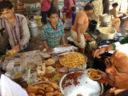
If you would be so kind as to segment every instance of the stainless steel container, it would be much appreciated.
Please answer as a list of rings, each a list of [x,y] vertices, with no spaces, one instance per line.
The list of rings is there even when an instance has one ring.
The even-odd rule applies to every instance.
[[[31,34],[32,37],[37,37],[39,35],[39,31],[38,26],[36,22],[37,21],[30,21],[29,23],[29,27]]]
[[[100,22],[101,22],[100,26],[111,26],[111,16],[112,15],[104,14],[100,16]]]

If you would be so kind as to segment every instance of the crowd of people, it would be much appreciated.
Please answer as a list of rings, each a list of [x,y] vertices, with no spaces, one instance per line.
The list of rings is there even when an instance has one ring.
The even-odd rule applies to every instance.
[[[71,36],[75,44],[75,45],[79,47],[81,53],[85,54],[86,42],[86,38],[87,32],[86,32],[89,26],[90,21],[93,20],[100,22],[100,17],[103,13],[110,14],[113,16],[112,21],[112,26],[114,25],[116,30],[119,31],[120,23],[120,18],[117,17],[117,13],[118,13],[116,9],[118,6],[118,2],[112,4],[113,9],[109,10],[109,0],[92,0],[87,3],[83,8],[83,10],[78,11],[75,6],[76,5],[75,0],[64,0],[64,5],[63,12],[66,13],[66,20],[64,23],[68,22],[72,24],[69,24],[68,29],[70,28],[71,30]],[[127,71],[128,65],[128,55],[127,53],[128,45],[124,43],[128,43],[128,36],[127,36],[122,40],[106,47],[100,49],[96,49],[93,55],[94,58],[101,58],[100,54],[103,54],[108,51],[112,50],[116,50],[114,54],[111,56],[109,64],[106,64],[106,73],[99,71],[102,76],[101,80],[98,81],[101,82],[105,84],[109,84],[114,87],[109,92],[115,94],[112,96],[127,96],[128,94],[128,82],[127,84],[128,78],[128,69]],[[22,52],[27,50],[31,50],[29,42],[30,38],[30,34],[26,18],[23,15],[15,13],[14,7],[10,1],[1,1],[0,4],[0,15],[1,13],[0,20],[0,29],[4,28],[5,31],[1,32],[0,34],[0,38],[2,38],[2,34],[5,33],[8,35],[9,47],[5,48],[6,52],[3,54],[9,54],[13,50],[15,54],[19,52]],[[66,25],[61,21],[58,10],[53,5],[53,1],[51,0],[39,0],[41,5],[41,9],[42,21],[43,24],[42,29],[42,34],[41,39],[43,43],[44,48],[49,52],[58,45],[68,46],[70,46],[66,43],[64,35],[65,36],[64,30]],[[109,96],[107,95],[102,95],[105,96]]]

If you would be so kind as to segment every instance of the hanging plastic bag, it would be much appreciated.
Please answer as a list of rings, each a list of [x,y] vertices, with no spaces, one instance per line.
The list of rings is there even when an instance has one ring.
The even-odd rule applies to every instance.
[[[0,94],[1,92],[0,96],[28,96],[27,92],[18,84],[11,80],[11,79],[4,75],[1,75],[0,84],[1,89],[0,92],[1,90]]]

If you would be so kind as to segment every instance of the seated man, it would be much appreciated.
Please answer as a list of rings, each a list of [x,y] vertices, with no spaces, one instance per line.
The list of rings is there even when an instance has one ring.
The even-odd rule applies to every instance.
[[[89,21],[93,12],[93,6],[91,4],[87,4],[84,8],[84,10],[81,10],[81,11],[77,13],[75,20],[75,22],[71,30],[71,34],[72,38],[73,39],[75,44],[80,48],[81,53],[84,53],[85,52],[86,42],[86,35],[85,37],[86,33],[87,30],[89,25]]]
[[[99,73],[100,73],[102,77],[99,81],[99,82],[111,85],[112,86],[114,87],[112,89],[107,92],[115,94],[113,95],[109,95],[105,94],[107,95],[104,94],[103,96],[128,96],[128,81],[127,83],[128,79],[128,44],[126,44],[121,46],[120,46],[111,57],[109,62],[106,63],[106,73],[108,74],[103,73],[105,72],[99,71]]]
[[[16,53],[25,49],[28,47],[29,40],[30,38],[30,34],[27,23],[26,19],[23,15],[17,14],[14,13],[14,9],[12,3],[9,1],[1,1],[0,4],[0,11],[1,15],[0,20],[0,29],[4,28],[6,33],[8,34],[9,43],[11,47],[11,50],[14,50],[15,52]],[[10,52],[9,50],[8,52]]]
[[[64,45],[65,44],[64,33],[64,26],[61,20],[59,20],[58,11],[54,8],[53,8],[49,10],[48,15],[48,20],[49,22],[43,26],[42,31],[42,36],[43,44],[46,49],[48,52],[52,51],[52,47],[53,48],[61,44]]]
[[[113,3],[112,5],[113,9],[110,10],[110,14],[113,16],[112,21],[112,25],[116,25],[115,26],[116,31],[119,31],[120,23],[120,18],[117,17],[117,13],[116,8],[118,7],[118,3]]]

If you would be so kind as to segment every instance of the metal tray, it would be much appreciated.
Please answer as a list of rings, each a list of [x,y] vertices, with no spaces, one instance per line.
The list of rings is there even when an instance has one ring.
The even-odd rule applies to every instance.
[[[87,60],[88,60],[87,56],[86,56],[82,54],[85,58],[86,59],[84,64],[75,68],[72,68],[66,67],[69,68],[70,73],[72,71],[79,71],[83,70],[87,68]],[[72,53],[73,52],[69,52],[65,53],[58,55],[61,56]],[[59,61],[62,66],[67,67],[65,66],[60,62],[60,58],[59,57]],[[75,52],[75,53],[79,53],[80,52]],[[80,53],[80,54],[81,54],[82,53]]]
[[[96,81],[91,80],[87,75],[86,72],[84,72],[80,71],[83,73],[82,75],[78,77],[79,84],[75,85],[74,86],[73,81],[71,78],[72,83],[73,84],[66,87],[63,89],[62,87],[62,83],[65,77],[70,74],[73,73],[75,72],[72,72],[64,75],[61,79],[61,80],[59,84],[61,92],[65,95],[63,96],[77,96],[79,94],[83,96],[99,96],[103,93],[104,89],[102,84],[101,84]]]

